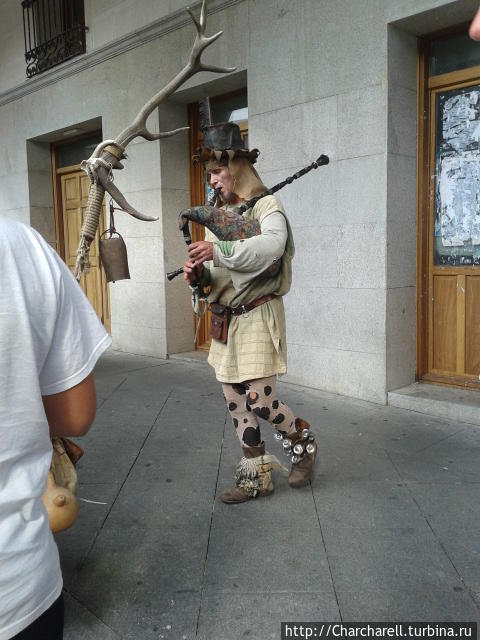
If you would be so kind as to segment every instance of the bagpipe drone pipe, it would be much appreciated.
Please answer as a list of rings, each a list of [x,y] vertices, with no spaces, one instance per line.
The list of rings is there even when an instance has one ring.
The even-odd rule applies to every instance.
[[[214,206],[220,190],[215,191],[207,204],[182,210],[179,216],[179,227],[183,234],[186,244],[190,245],[192,240],[189,226],[189,222],[195,222],[208,228],[219,240],[228,241],[245,239],[259,235],[261,231],[259,221],[252,219],[244,218],[243,213],[255,205],[261,198],[274,193],[312,170],[329,163],[329,157],[322,154],[316,161],[259,195],[247,201],[242,205],[231,211],[227,211]],[[170,281],[183,272],[183,266],[166,274],[166,278]]]

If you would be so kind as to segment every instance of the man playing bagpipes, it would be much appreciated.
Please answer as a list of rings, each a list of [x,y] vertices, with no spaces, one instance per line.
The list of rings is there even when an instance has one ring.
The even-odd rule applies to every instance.
[[[238,469],[236,486],[222,495],[224,502],[239,502],[272,492],[271,470],[276,461],[275,457],[266,455],[258,424],[258,416],[267,419],[277,430],[277,434],[294,465],[289,476],[290,486],[300,486],[307,483],[311,476],[316,447],[307,423],[293,415],[288,407],[275,398],[275,375],[286,372],[285,323],[282,296],[288,292],[291,282],[291,261],[294,251],[291,231],[281,204],[270,194],[245,207],[245,216],[230,213],[234,207],[252,196],[262,196],[266,190],[253,167],[259,151],[245,149],[237,126],[231,123],[203,128],[205,142],[196,159],[206,166],[211,186],[218,187],[222,208],[208,207],[207,214],[214,213],[205,241],[191,244],[188,228],[189,215],[203,214],[199,207],[181,213],[181,225],[189,247],[189,259],[183,267],[167,275],[170,279],[183,272],[187,282],[195,288],[197,298],[202,294],[205,286],[210,286],[211,335],[213,339],[209,359],[224,390],[225,396],[245,454]],[[148,129],[147,120],[154,110],[192,76],[203,71],[224,74],[236,70],[202,62],[202,53],[222,35],[221,31],[210,36],[206,35],[207,0],[203,0],[198,18],[187,8],[197,32],[185,67],[144,105],[132,122],[113,139],[104,140],[82,164],[90,179],[89,195],[78,247],[74,274],[78,280],[89,265],[89,250],[97,231],[105,192],[109,193],[120,209],[140,220],[152,221],[157,218],[144,215],[131,206],[113,182],[114,171],[122,169],[127,145],[139,137],[152,141],[172,136],[184,129],[157,133]],[[323,156],[269,191],[273,192],[314,168],[328,163],[328,157]],[[128,277],[122,245],[116,242],[120,250],[121,277]],[[220,240],[217,232],[221,223],[228,231]],[[115,232],[112,221],[110,229],[111,235]],[[112,236],[106,242],[112,245]]]
[[[274,456],[265,453],[265,445],[261,436],[258,418],[266,419],[276,430],[276,438],[283,441],[284,450],[291,456],[292,467],[288,477],[289,485],[294,488],[304,486],[310,480],[316,453],[316,445],[308,423],[295,415],[290,408],[276,397],[276,375],[286,373],[286,333],[283,297],[291,287],[291,263],[294,253],[292,232],[283,207],[273,195],[266,195],[244,212],[243,219],[259,226],[259,233],[249,238],[240,233],[237,240],[219,240],[209,228],[205,229],[205,240],[191,243],[188,248],[189,257],[183,267],[185,281],[194,288],[195,295],[202,295],[205,288],[209,287],[208,299],[211,316],[210,332],[212,340],[208,361],[215,370],[217,380],[221,383],[225,400],[242,447],[243,457],[237,468],[235,485],[220,495],[224,503],[237,503],[273,493],[272,468],[283,468]],[[268,191],[253,167],[259,152],[245,148],[237,124],[228,123],[205,127],[203,144],[192,160],[204,164],[209,185],[218,192],[216,206],[225,212],[235,211],[244,201]]]

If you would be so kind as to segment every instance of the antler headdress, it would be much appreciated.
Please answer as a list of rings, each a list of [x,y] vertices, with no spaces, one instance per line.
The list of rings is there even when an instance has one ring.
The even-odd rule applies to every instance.
[[[171,131],[155,134],[147,130],[146,120],[153,111],[157,107],[191,77],[202,70],[217,73],[231,73],[236,68],[227,68],[206,64],[201,61],[202,52],[222,35],[222,31],[210,36],[205,36],[206,20],[206,0],[203,0],[199,20],[195,17],[190,8],[186,9],[192,18],[196,31],[196,35],[186,66],[171,81],[145,104],[131,124],[120,133],[114,140],[105,140],[98,145],[90,158],[82,163],[82,167],[87,173],[91,180],[84,222],[82,226],[74,274],[78,281],[84,269],[89,268],[88,257],[90,245],[96,234],[105,191],[109,193],[122,210],[141,220],[154,221],[159,218],[142,214],[129,204],[113,182],[113,170],[123,168],[121,160],[126,158],[125,149],[130,142],[138,136],[150,141],[156,140],[172,136],[189,128],[184,127]]]

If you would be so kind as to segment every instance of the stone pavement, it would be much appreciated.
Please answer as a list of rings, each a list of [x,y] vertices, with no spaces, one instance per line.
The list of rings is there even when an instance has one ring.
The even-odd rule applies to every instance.
[[[282,383],[278,385],[280,397],[314,426],[320,447],[320,459],[312,485],[293,491],[277,473],[275,495],[235,506],[222,505],[217,496],[230,483],[240,450],[218,385],[208,364],[150,358],[109,351],[96,367],[98,411],[94,426],[82,442],[86,452],[79,465],[80,516],[74,528],[57,536],[64,574],[66,606],[65,640],[192,640],[280,639],[280,621],[480,621],[480,427],[464,423],[455,423],[402,409],[382,406]],[[286,461],[268,423],[262,428],[268,450]]]

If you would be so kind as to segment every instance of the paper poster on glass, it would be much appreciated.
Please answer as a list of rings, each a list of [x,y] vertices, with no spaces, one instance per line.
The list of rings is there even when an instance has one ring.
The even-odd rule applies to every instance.
[[[479,152],[480,130],[480,85],[449,91],[436,95],[435,183],[434,222],[434,265],[470,266],[480,264],[480,156]]]

